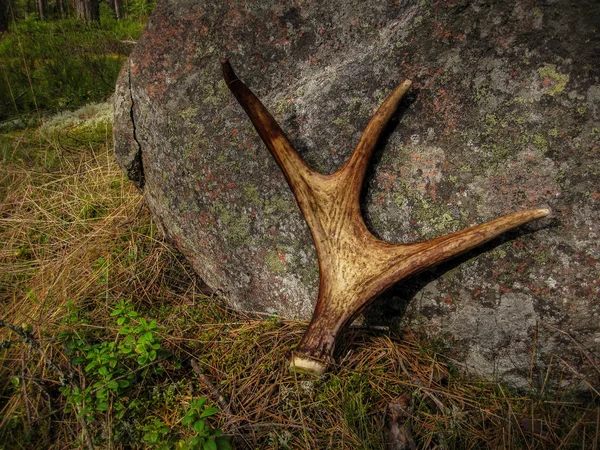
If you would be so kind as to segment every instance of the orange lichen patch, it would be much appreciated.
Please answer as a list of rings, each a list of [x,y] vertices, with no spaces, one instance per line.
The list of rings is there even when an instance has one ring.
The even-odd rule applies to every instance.
[[[467,36],[463,33],[459,33],[453,34],[453,32],[447,29],[443,23],[435,21],[437,22],[433,22],[434,30],[434,36],[436,39],[459,40],[465,40]]]
[[[283,264],[287,264],[286,255],[284,251],[280,249],[278,249],[277,252],[278,258]]]
[[[438,95],[433,100],[433,109],[442,120],[444,126],[443,130],[445,134],[451,133],[457,130],[460,120],[460,102],[456,93],[447,89],[442,88],[438,90]]]

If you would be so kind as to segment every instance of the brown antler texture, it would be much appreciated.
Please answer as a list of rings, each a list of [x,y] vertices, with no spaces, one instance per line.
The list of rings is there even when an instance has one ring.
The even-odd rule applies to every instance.
[[[292,354],[291,369],[301,373],[322,374],[332,362],[336,339],[341,330],[377,296],[398,281],[451,258],[482,244],[507,231],[550,213],[546,208],[520,211],[450,234],[422,242],[407,244],[393,244],[382,241],[372,235],[365,225],[360,210],[360,191],[369,159],[383,131],[411,84],[408,80],[404,81],[390,94],[370,120],[352,155],[338,172],[328,175],[320,174],[311,169],[297,153],[280,127],[260,101],[236,75],[227,59],[221,59],[224,77],[229,88],[246,112],[264,142],[283,172],[309,227],[316,249],[320,273],[319,295],[313,317],[300,343]]]

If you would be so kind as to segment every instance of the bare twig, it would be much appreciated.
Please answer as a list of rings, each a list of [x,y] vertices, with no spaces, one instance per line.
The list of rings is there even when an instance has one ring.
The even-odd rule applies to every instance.
[[[239,431],[239,427],[230,420],[233,415],[230,404],[226,400],[223,395],[219,392],[206,375],[202,373],[197,361],[195,359],[191,359],[191,365],[194,372],[200,380],[207,388],[213,401],[219,404],[223,412],[227,417],[229,421],[229,428],[237,445],[243,446],[244,448],[251,449],[252,447],[245,438]]]
[[[407,377],[411,380],[413,384],[417,387],[435,403],[442,412],[447,412],[447,409],[441,401],[424,385],[422,381],[415,377],[410,374],[406,368],[402,359],[399,359],[399,363],[402,370]]]
[[[315,431],[311,428],[296,424],[284,423],[269,422],[271,423],[264,423],[246,424],[239,426],[239,429],[250,428],[287,428],[302,429],[311,432]]]
[[[38,352],[42,357],[48,366],[59,376],[59,380],[62,385],[68,384],[68,379],[63,372],[45,353],[41,348],[39,344],[31,333],[23,329],[9,323],[3,320],[0,320],[0,328],[5,327],[9,329],[19,336],[23,342],[27,344],[32,348]]]

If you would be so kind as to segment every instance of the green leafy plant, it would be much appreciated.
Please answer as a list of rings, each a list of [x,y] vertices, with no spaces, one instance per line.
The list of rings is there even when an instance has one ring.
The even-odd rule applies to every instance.
[[[142,439],[147,446],[151,448],[155,448],[159,450],[166,450],[170,448],[168,437],[168,433],[172,430],[159,419],[155,419],[151,422],[143,427],[144,434]]]
[[[174,447],[178,450],[231,450],[230,439],[228,436],[224,436],[221,430],[210,426],[205,419],[215,415],[219,412],[218,408],[206,406],[206,398],[201,397],[190,402],[189,408],[182,420],[182,424],[194,432],[194,435],[186,439],[177,441]],[[173,448],[174,439],[170,435],[173,431],[170,426],[165,425],[159,418],[155,418],[143,427],[144,434],[142,438],[144,444],[151,448],[164,450]]]
[[[117,418],[122,418],[127,409],[122,398],[136,381],[138,373],[148,369],[148,365],[156,360],[161,349],[160,340],[156,334],[158,327],[155,320],[148,321],[137,313],[129,300],[120,300],[111,314],[119,327],[118,335],[122,338],[87,344],[83,337],[70,332],[62,333],[59,337],[63,340],[69,355],[76,355],[71,363],[76,366],[83,366],[83,373],[86,380],[85,389],[75,386],[65,386],[60,389],[70,402],[71,406],[67,408],[67,412],[77,409],[78,415],[90,422],[96,419],[96,413],[103,413],[111,409],[111,414]],[[73,311],[66,317],[70,324],[77,319],[77,315]],[[155,367],[154,372],[160,372],[161,368]],[[133,407],[131,401],[128,407]]]
[[[109,262],[104,257],[100,257],[93,263],[92,267],[97,275],[97,281],[100,285],[107,282],[109,271]]]
[[[176,447],[179,450],[193,450],[197,449],[206,450],[228,450],[232,449],[229,441],[229,437],[223,435],[221,430],[212,428],[204,419],[205,419],[218,413],[218,409],[214,407],[205,408],[206,398],[201,397],[190,402],[190,408],[182,420],[182,424],[191,428],[197,434],[184,441],[180,441]]]
[[[156,335],[158,328],[156,320],[147,321],[136,312],[130,302],[121,300],[111,314],[111,316],[117,316],[117,323],[120,327],[119,334],[124,336],[118,347],[120,352],[124,355],[128,356],[137,355],[137,363],[142,366],[156,360],[161,346],[158,338]]]

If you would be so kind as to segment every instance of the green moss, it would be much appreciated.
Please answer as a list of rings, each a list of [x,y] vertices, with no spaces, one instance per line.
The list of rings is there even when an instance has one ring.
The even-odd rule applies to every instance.
[[[404,205],[405,202],[407,198],[407,194],[400,192],[393,192],[391,195],[392,200],[396,205],[400,206]]]
[[[494,259],[503,259],[507,256],[507,252],[503,249],[500,247],[498,247],[488,252],[488,255]]]
[[[261,205],[261,200],[258,189],[255,185],[247,183],[242,183],[240,187],[243,196],[244,202],[254,205]]]
[[[199,110],[199,108],[191,106],[179,112],[179,116],[184,119],[186,120],[190,119],[194,119],[198,116]]]
[[[294,265],[294,270],[298,275],[305,283],[317,285],[320,275],[318,265],[317,263],[300,266],[298,263]]]
[[[534,261],[539,265],[545,265],[549,262],[551,258],[549,254],[545,252],[537,252],[533,257]]]
[[[344,128],[348,127],[350,124],[349,119],[347,115],[340,117],[332,121],[333,124],[339,127]]]
[[[290,112],[292,104],[289,100],[285,98],[278,99],[275,105],[275,110],[278,114],[283,115]]]
[[[562,92],[563,92],[569,80],[569,75],[560,73],[557,71],[555,65],[547,64],[537,70],[541,78],[543,83],[545,84],[545,80],[549,80],[551,82],[546,93],[553,96]]]
[[[217,106],[222,104],[228,101],[230,93],[225,82],[221,79],[213,88],[213,84],[204,83],[203,102],[208,103]],[[202,74],[202,79],[211,79],[214,74],[206,72]]]
[[[475,95],[475,101],[479,103],[483,101],[486,101],[490,96],[489,89],[489,85],[485,84],[483,84],[476,88]]]
[[[527,122],[527,118],[523,116],[517,116],[514,118],[514,122],[518,125],[522,125],[526,123]]]
[[[233,210],[228,209],[222,202],[214,202],[210,208],[211,213],[214,215],[223,226],[226,240],[235,245],[242,245],[249,242],[250,234],[250,221],[247,215],[234,213]]]
[[[237,158],[233,155],[223,152],[219,152],[215,161],[219,165],[215,167],[220,167],[229,171],[238,173],[242,171],[241,163],[239,158]]]
[[[484,145],[483,147],[490,153],[490,157],[486,159],[483,163],[481,167],[490,170],[496,170],[500,164],[502,164],[507,158],[510,153],[509,148],[504,145],[499,144],[495,143]],[[500,141],[500,139],[497,140]]]
[[[231,220],[227,234],[227,238],[235,245],[240,245],[248,243],[250,236],[249,232],[250,228],[250,223],[249,218],[245,215],[235,217]]]
[[[420,230],[424,236],[436,235],[443,233],[452,232],[460,227],[460,221],[451,214],[443,205],[439,205],[417,195],[412,198],[414,205],[413,213],[419,224],[423,227],[428,226],[433,228],[434,232],[428,232],[424,229]]]
[[[291,214],[294,210],[294,206],[291,198],[286,197],[282,196],[273,196],[266,199],[264,203],[264,210],[265,214],[269,215],[274,214]]]
[[[505,128],[509,125],[508,124],[507,120],[501,120],[494,114],[487,113],[485,117],[485,126],[487,130],[485,131],[492,131],[498,127]]]
[[[532,138],[533,143],[542,153],[546,153],[548,151],[549,145],[547,140],[546,137],[541,134],[535,134]]]
[[[485,117],[485,124],[489,127],[495,127],[499,124],[498,123],[497,115],[488,113]]]
[[[389,92],[384,92],[383,90],[379,89],[375,92],[376,105],[381,105],[386,98],[388,96]]]
[[[276,273],[280,273],[285,271],[285,266],[284,262],[280,258],[279,254],[276,250],[267,254],[265,258],[265,263],[271,271]]]

